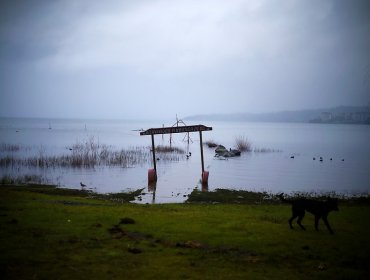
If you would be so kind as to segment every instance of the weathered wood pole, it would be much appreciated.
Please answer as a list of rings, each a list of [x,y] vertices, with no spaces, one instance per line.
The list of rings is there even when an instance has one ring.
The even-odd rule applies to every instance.
[[[153,163],[154,167],[155,175],[155,182],[157,179],[157,175],[156,162],[155,147],[154,138],[154,134],[151,134],[152,146]]]
[[[204,165],[203,150],[202,136],[202,132],[200,129],[199,133],[200,137],[200,142],[201,158],[202,171],[202,175],[203,177],[204,169]]]

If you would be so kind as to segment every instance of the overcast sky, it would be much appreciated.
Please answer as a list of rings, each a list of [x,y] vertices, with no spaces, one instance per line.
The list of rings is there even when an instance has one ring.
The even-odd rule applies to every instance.
[[[62,0],[58,1],[40,0],[0,0],[0,116],[31,117],[156,119],[181,117],[203,113],[266,112],[274,111],[320,108],[342,105],[368,105],[370,101],[370,0],[319,0],[315,1],[271,0],[198,0],[178,1],[172,0],[94,1]]]

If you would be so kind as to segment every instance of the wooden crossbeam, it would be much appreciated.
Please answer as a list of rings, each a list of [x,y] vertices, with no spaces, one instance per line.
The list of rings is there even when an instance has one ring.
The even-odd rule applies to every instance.
[[[212,130],[212,127],[208,127],[204,125],[193,125],[189,126],[183,126],[167,127],[155,128],[151,128],[145,131],[141,132],[140,133],[141,136],[146,135],[165,134],[180,133],[193,132],[208,131]]]

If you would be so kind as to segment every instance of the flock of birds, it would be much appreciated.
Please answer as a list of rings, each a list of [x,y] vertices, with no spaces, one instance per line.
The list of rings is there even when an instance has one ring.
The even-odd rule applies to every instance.
[[[320,163],[321,162],[323,162],[323,158],[321,155],[319,158]],[[293,155],[289,158],[293,159],[296,157]],[[313,157],[313,160],[316,160],[316,157]],[[334,158],[330,158],[330,161],[334,160],[332,159]],[[343,161],[344,161],[344,157],[343,159],[340,160]]]

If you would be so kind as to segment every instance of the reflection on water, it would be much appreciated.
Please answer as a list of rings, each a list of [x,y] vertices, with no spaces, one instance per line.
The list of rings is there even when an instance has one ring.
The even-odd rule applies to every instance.
[[[156,189],[156,182],[154,181],[150,182],[148,184],[148,192],[152,194],[152,203],[153,203],[157,202],[155,201]]]
[[[39,174],[46,182],[73,188],[80,188],[80,182],[84,182],[88,187],[100,192],[118,192],[130,189],[146,188],[141,203],[183,202],[194,188],[211,191],[217,188],[229,188],[279,192],[309,191],[350,193],[369,192],[370,186],[370,173],[368,172],[370,164],[370,126],[360,125],[295,124],[279,123],[202,123],[213,127],[213,131],[203,134],[203,141],[212,140],[227,147],[234,147],[234,138],[244,134],[252,143],[252,147],[261,151],[272,149],[276,152],[258,152],[244,153],[240,156],[223,160],[214,157],[214,150],[204,146],[205,169],[210,172],[208,186],[201,186],[201,164],[198,133],[191,134],[189,146],[183,141],[184,135],[173,135],[172,144],[185,150],[186,154],[178,155],[177,161],[167,161],[160,158],[157,164],[158,180],[154,186],[148,186],[147,177],[148,168],[153,168],[150,160],[130,168],[99,166],[91,168],[65,168],[61,167],[33,168],[25,166],[15,166],[1,167],[0,175],[20,176],[26,174]],[[78,142],[94,137],[99,143],[108,145],[118,149],[126,149],[132,147],[147,147],[151,145],[149,137],[139,137],[138,129],[162,126],[154,123],[111,121],[0,119],[0,144],[18,145],[19,149],[15,146],[7,146],[7,151],[0,152],[1,156],[10,155],[17,157],[26,157],[33,154],[62,155],[70,151],[66,148]],[[158,135],[155,143],[169,145],[169,137]],[[190,151],[193,156],[185,157]],[[317,160],[322,157],[322,161]]]
[[[202,190],[201,188],[202,192],[208,192],[209,189],[208,182],[204,183],[202,183]]]

